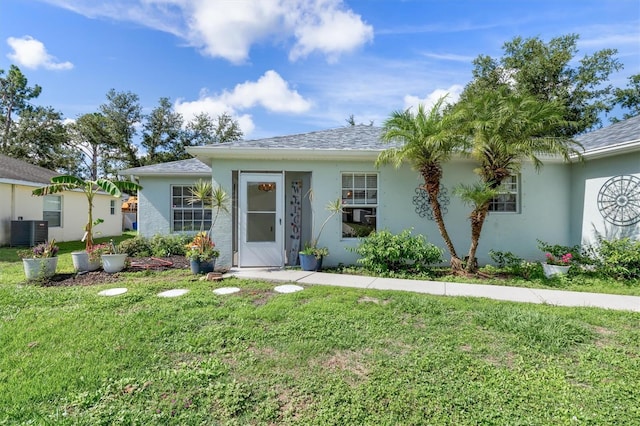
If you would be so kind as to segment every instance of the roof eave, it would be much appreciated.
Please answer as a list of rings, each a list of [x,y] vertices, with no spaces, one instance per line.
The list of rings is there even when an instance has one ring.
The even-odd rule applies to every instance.
[[[626,153],[640,150],[640,139],[631,141],[620,144],[587,150],[583,155],[583,159],[594,159],[603,158]]]
[[[201,176],[209,176],[211,173],[211,171],[194,172],[180,171],[162,171],[144,172],[140,172],[123,170],[116,173],[120,176],[142,176],[151,177],[174,176],[192,176],[196,177]]]
[[[320,160],[375,160],[383,149],[355,149],[351,150],[341,149],[292,148],[245,147],[226,147],[218,146],[212,147],[204,146],[187,148],[187,152],[205,163],[213,159],[258,159],[281,160],[303,160],[307,159]]]

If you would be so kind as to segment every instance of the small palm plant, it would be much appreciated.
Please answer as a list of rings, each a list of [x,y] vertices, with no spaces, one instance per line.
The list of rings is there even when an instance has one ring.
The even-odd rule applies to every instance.
[[[218,186],[214,189],[211,182],[200,179],[190,188],[191,196],[186,200],[190,205],[199,204],[203,206],[203,208],[211,208],[215,210],[215,215],[213,218],[212,223],[207,233],[211,236],[212,231],[220,213],[220,212],[229,213],[229,197],[222,187]],[[205,218],[203,213],[201,223],[200,232],[204,232],[204,226]]]
[[[329,254],[327,247],[318,247],[317,245],[323,230],[331,218],[338,214],[343,212],[343,207],[340,198],[339,198],[328,203],[325,208],[330,214],[324,221],[320,227],[318,234],[313,237],[314,233],[314,222],[312,225],[312,239],[306,244],[304,249],[300,253],[304,255],[313,255],[318,259]],[[310,190],[308,194],[310,201],[313,197],[313,194]]]

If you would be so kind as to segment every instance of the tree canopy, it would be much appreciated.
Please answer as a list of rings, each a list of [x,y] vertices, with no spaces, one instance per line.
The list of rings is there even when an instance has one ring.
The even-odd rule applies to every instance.
[[[622,65],[615,56],[618,52],[614,49],[604,49],[577,59],[577,42],[580,38],[576,33],[553,38],[547,43],[537,37],[529,38],[516,37],[504,44],[502,57],[497,59],[486,55],[479,55],[474,61],[473,79],[465,88],[461,96],[462,100],[479,92],[493,91],[501,88],[516,93],[528,94],[544,102],[556,102],[564,108],[564,119],[574,125],[557,129],[557,136],[571,136],[593,129],[601,124],[601,114],[610,112],[615,106],[613,86],[608,82],[611,74],[622,69]]]

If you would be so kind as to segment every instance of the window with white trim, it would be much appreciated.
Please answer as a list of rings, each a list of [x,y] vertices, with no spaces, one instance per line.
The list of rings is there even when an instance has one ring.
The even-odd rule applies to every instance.
[[[190,203],[189,200],[192,198],[191,185],[171,185],[171,215],[172,219],[171,226],[172,232],[187,232],[204,230],[205,231],[211,227],[212,221],[212,209],[203,207],[201,202]]]
[[[116,200],[110,200],[110,215],[115,215],[116,204]]]
[[[61,227],[62,222],[61,218],[62,216],[62,195],[45,195],[43,201],[43,220],[48,221],[48,227]]]
[[[377,218],[378,194],[378,173],[342,173],[341,198],[343,207],[342,220],[342,238],[355,238],[368,236],[371,232],[376,230]]]
[[[498,188],[498,194],[490,201],[489,210],[491,212],[502,212],[519,213],[519,175],[513,175],[504,180],[500,188]]]

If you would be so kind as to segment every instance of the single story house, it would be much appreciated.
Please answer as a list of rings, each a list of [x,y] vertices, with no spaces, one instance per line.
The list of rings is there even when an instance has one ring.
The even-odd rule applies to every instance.
[[[314,237],[329,214],[324,207],[339,197],[345,212],[326,223],[318,245],[330,249],[325,265],[354,263],[358,255],[348,250],[358,245],[358,238],[373,230],[388,229],[396,234],[409,227],[437,245],[444,246],[429,207],[419,174],[407,164],[397,169],[391,166],[375,167],[374,163],[379,153],[389,146],[380,142],[381,128],[359,125],[308,133],[195,147],[188,150],[196,159],[123,170],[119,174],[136,176],[140,183],[138,227],[142,236],[194,230],[205,213],[201,207],[187,204],[188,188],[198,178],[208,178],[231,194],[230,214],[222,214],[216,222],[213,237],[221,253],[216,265],[248,267],[294,265],[297,261],[297,253]],[[594,242],[598,236],[640,238],[640,117],[635,117],[577,138],[584,145],[584,161],[564,162],[557,158],[543,158],[544,166],[538,174],[531,164],[525,163],[520,173],[504,185],[503,192],[493,200],[483,231],[478,252],[479,263],[489,263],[489,250],[509,251],[523,258],[534,260],[543,259],[536,240],[552,244],[571,245]],[[445,208],[444,220],[459,255],[466,254],[470,241],[469,208],[451,193],[458,183],[471,183],[477,180],[472,160],[459,156],[444,165],[441,200]]]
[[[61,242],[81,240],[84,234],[84,227],[87,221],[87,202],[84,193],[73,191],[67,191],[57,194],[40,197],[32,196],[32,190],[49,184],[51,178],[60,175],[53,171],[33,165],[24,161],[0,154],[0,223],[0,245],[11,245],[12,221],[47,221],[48,240],[54,239]],[[94,218],[101,218],[105,221],[95,229],[96,236],[114,236],[121,235],[122,229],[122,216],[119,200],[106,194],[97,194],[94,200]]]

